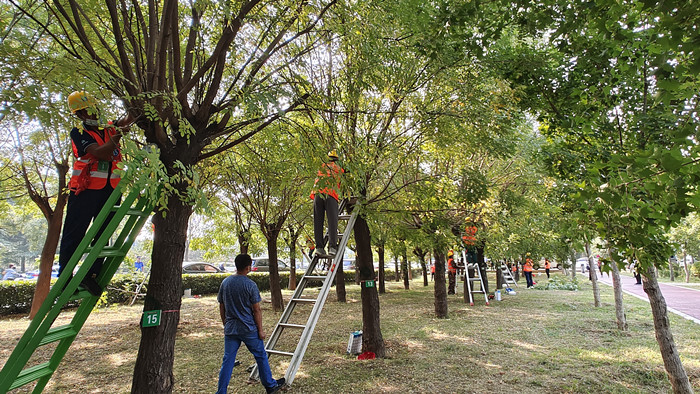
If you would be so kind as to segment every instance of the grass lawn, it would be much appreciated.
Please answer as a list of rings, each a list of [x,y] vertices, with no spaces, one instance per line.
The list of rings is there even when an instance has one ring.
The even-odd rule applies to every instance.
[[[512,393],[671,392],[654,336],[653,324],[648,304],[633,297],[625,297],[629,332],[621,333],[616,328],[612,287],[601,286],[603,307],[592,308],[592,295],[588,282],[579,292],[516,289],[518,293],[486,307],[482,301],[471,307],[463,303],[461,295],[449,297],[449,319],[434,319],[432,282],[426,289],[418,279],[408,292],[397,282],[387,282],[388,294],[380,295],[382,332],[388,350],[386,359],[361,361],[345,354],[349,333],[362,328],[359,286],[348,286],[348,304],[338,304],[331,293],[290,393]],[[92,314],[45,391],[61,393],[129,393],[140,335],[139,324],[141,306],[120,306],[100,310]],[[176,345],[174,393],[211,393],[215,392],[223,345],[222,330],[215,296],[184,300]],[[700,391],[700,326],[671,313],[670,318],[675,341],[696,393]],[[27,318],[11,317],[0,319],[0,363],[4,363],[28,323]],[[245,367],[254,361],[245,348],[238,354],[243,366],[234,369],[229,392],[246,393],[264,393],[260,385],[248,385]],[[266,332],[270,333],[279,316],[264,301],[263,310]],[[286,368],[280,357],[272,357],[273,377],[281,377]]]

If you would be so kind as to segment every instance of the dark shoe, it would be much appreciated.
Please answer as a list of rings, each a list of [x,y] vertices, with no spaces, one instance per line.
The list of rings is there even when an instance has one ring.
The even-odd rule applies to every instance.
[[[268,394],[275,393],[279,392],[284,386],[286,382],[286,380],[285,378],[281,378],[276,380],[277,384],[276,386],[269,388],[266,387],[266,391]]]
[[[99,285],[95,279],[91,277],[87,277],[82,280],[81,285],[87,289],[93,296],[99,296],[102,294],[103,290]]]

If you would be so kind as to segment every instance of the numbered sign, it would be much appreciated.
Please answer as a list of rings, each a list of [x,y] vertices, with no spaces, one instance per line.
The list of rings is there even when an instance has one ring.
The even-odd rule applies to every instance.
[[[369,280],[365,281],[365,287],[367,288],[371,288],[375,287],[375,281],[373,280]]]
[[[161,310],[154,310],[152,311],[148,311],[144,312],[142,322],[142,327],[150,327],[159,326],[161,322]]]

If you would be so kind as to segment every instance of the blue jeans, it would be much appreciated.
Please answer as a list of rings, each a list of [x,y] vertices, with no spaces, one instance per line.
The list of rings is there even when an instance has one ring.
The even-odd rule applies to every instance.
[[[253,355],[256,361],[261,382],[265,388],[270,388],[274,387],[278,384],[272,377],[264,342],[258,336],[258,332],[252,332],[245,335],[226,335],[224,353],[222,364],[219,376],[217,394],[226,394],[227,390],[236,358],[237,352],[242,341],[246,346]]]

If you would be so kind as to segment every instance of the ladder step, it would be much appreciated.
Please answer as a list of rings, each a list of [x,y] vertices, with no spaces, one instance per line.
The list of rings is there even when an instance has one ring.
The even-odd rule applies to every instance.
[[[65,325],[54,327],[49,329],[45,337],[40,342],[39,346],[41,346],[58,341],[63,339],[75,337],[79,333],[74,328],[72,324],[67,324],[69,325]]]
[[[303,303],[314,303],[318,300],[314,299],[298,298],[292,298],[291,301]]]
[[[124,252],[119,248],[112,246],[105,246],[107,247],[103,247],[98,256],[99,257],[122,257],[126,255],[126,253]],[[86,254],[91,252],[93,248],[91,247],[87,247],[84,253],[87,253]]]
[[[307,275],[302,278],[302,279],[313,280],[322,280],[326,278],[326,276],[324,275]]]
[[[294,353],[281,351],[275,350],[267,350],[266,348],[266,352],[269,354],[274,354],[287,356],[292,357],[294,356]]]
[[[126,215],[137,216],[146,217],[151,215],[152,211],[144,211],[136,209],[131,208],[127,210]],[[112,207],[112,212],[116,211],[122,207],[119,205]]]
[[[69,299],[69,301],[76,301],[84,299],[93,296],[88,290],[81,288],[79,288]]]
[[[351,216],[352,215],[339,215],[338,218],[340,220],[349,220]]]
[[[37,380],[43,377],[51,375],[54,371],[49,367],[49,362],[45,362],[32,367],[26,369],[19,373],[17,377],[10,387],[10,390],[17,388],[29,383]]]
[[[283,327],[294,328],[298,328],[303,329],[307,327],[305,325],[288,323],[279,323],[278,325]]]

